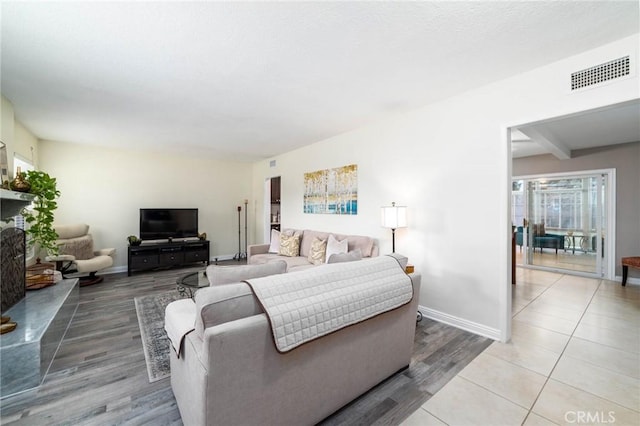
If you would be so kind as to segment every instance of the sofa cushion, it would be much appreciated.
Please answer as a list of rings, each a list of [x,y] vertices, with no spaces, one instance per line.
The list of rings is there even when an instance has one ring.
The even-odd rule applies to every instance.
[[[330,235],[327,242],[326,259],[329,259],[333,254],[346,253],[348,252],[348,241],[346,237],[340,241],[333,236],[335,235]]]
[[[280,231],[273,229],[271,231],[270,242],[268,252],[271,253],[279,254],[280,246],[280,235],[295,235],[302,236],[302,232],[297,230],[291,229],[285,229]]]
[[[287,264],[287,271],[294,269],[298,270],[298,268],[302,267],[306,267],[315,266],[311,263],[310,263],[306,257],[298,256],[290,257],[286,257],[280,256]]]
[[[300,255],[300,236],[296,235],[290,235],[280,234],[280,245],[279,254],[284,256],[293,257]]]
[[[323,240],[315,236],[307,259],[311,263],[315,265],[319,265],[325,262],[325,256],[326,252],[327,240]]]
[[[544,237],[546,233],[544,222],[539,224],[533,224],[532,227],[533,236],[535,237],[536,236]]]
[[[54,225],[55,230],[58,235],[58,239],[69,239],[81,237],[89,233],[89,225],[85,224],[75,224],[71,225]]]
[[[264,312],[248,284],[242,283],[237,283],[201,288],[195,295],[196,312],[195,327],[195,334],[202,339],[204,334],[204,329],[220,324],[261,313]]]
[[[363,257],[371,257],[373,249],[374,243],[374,239],[370,237],[364,236],[352,235],[347,236],[348,244],[348,251],[353,251],[360,248]],[[343,238],[340,235],[339,239]]]
[[[348,252],[359,248],[361,250],[363,257],[371,257],[373,254],[373,249],[376,241],[371,237],[355,235],[347,235],[332,233],[318,231],[305,229],[302,233],[302,237],[300,245],[300,256],[308,257],[310,252],[311,246],[313,241],[316,237],[327,241],[330,235],[334,235],[337,240],[341,241],[347,238],[348,244]]]
[[[93,248],[93,240],[91,234],[89,234],[82,236],[63,240],[58,240],[56,244],[59,244],[59,254],[69,254],[74,256],[76,260],[86,260],[91,259],[95,256]]]
[[[262,253],[260,254],[252,255],[251,258],[251,264],[254,265],[260,265],[265,264],[272,261],[282,259],[286,261],[285,257],[278,254],[272,253]]]
[[[227,266],[211,265],[206,268],[207,277],[211,286],[225,284],[236,283],[247,279],[279,274],[287,272],[287,264],[282,260],[275,260],[264,264],[259,264],[232,266]]]
[[[329,238],[330,233],[312,230],[306,230],[306,229],[302,232],[302,236],[300,246],[300,256],[308,257],[310,253],[313,242],[315,238],[318,238],[325,241]]]
[[[327,259],[327,263],[331,264],[332,263],[341,263],[346,262],[357,261],[362,259],[362,253],[360,249],[356,249],[347,253],[334,253]]]
[[[270,253],[275,253],[275,254],[279,253],[280,247],[280,233],[278,230],[272,229],[271,232],[270,245],[268,251]]]

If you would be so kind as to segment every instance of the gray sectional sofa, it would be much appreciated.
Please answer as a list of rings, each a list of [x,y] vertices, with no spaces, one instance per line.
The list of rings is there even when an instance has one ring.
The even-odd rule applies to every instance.
[[[273,244],[267,244],[249,245],[247,249],[247,264],[263,264],[278,260],[286,261],[288,271],[302,270],[316,266],[309,260],[309,256],[314,238],[318,238],[327,241],[330,235],[332,235],[341,241],[347,239],[349,253],[356,253],[363,258],[375,257],[379,255],[379,249],[377,241],[373,238],[366,236],[338,234],[320,231],[308,230],[283,229],[282,234],[300,235],[299,253],[295,256],[286,256],[279,253],[273,249]]]
[[[420,281],[420,274],[406,274],[400,262],[389,265],[389,256],[374,259],[324,265],[305,270],[284,273],[284,262],[245,267],[244,271],[209,268],[208,275],[223,273],[223,277],[212,282],[224,283],[237,278],[236,283],[206,287],[196,292],[195,301],[185,299],[171,303],[166,309],[165,326],[168,331],[181,323],[194,323],[193,331],[185,330],[175,337],[175,330],[171,333],[174,349],[170,350],[171,382],[184,425],[311,425],[317,423],[390,376],[409,365],[413,348]],[[390,310],[354,323],[305,343],[287,352],[280,351],[271,326],[272,321],[256,298],[252,287],[265,279],[274,285],[283,280],[297,285],[306,281],[335,283],[341,276],[367,276],[366,283],[377,281],[366,275],[376,263],[386,262],[388,276],[404,281],[404,291],[412,291],[409,301]],[[241,275],[247,272],[253,277],[274,272],[278,274],[242,282]]]

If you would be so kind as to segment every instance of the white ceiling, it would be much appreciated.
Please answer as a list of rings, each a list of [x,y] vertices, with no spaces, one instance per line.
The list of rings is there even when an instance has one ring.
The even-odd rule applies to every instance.
[[[146,149],[169,149],[242,161],[266,158],[339,134],[379,119],[606,44],[639,31],[639,6],[637,1],[457,2],[2,2],[1,91],[12,102],[17,119],[41,139]]]
[[[512,130],[512,157],[517,158],[550,153],[561,159],[571,158],[573,152],[580,149],[592,148],[640,141],[640,99],[591,111],[587,111],[569,116],[560,117],[520,127]]]

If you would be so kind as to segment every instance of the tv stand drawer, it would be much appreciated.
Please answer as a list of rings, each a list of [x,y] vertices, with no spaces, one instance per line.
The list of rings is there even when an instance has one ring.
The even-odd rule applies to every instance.
[[[162,252],[160,255],[160,265],[164,266],[173,265],[178,265],[184,262],[184,254],[179,251],[175,252]]]
[[[195,251],[187,251],[184,253],[184,257],[185,263],[208,261],[208,251],[206,250],[199,250]]]
[[[142,254],[140,255],[132,255],[130,262],[130,269],[145,269],[157,267],[159,264],[159,258],[157,254]]]

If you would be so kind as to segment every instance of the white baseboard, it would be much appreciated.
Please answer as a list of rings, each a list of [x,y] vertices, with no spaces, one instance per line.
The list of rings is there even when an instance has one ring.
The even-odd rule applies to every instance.
[[[100,275],[107,274],[113,274],[118,273],[127,272],[128,269],[127,266],[117,266],[109,268],[108,268],[99,272]]]
[[[216,259],[218,260],[216,261],[233,260],[236,255],[235,254],[233,255],[220,255],[216,256],[210,260],[211,265],[212,264],[215,264]]]
[[[640,285],[640,278],[628,277],[627,280],[626,284],[629,285],[629,284],[636,285]],[[615,281],[622,283],[622,276],[615,276]]]
[[[493,328],[461,318],[457,317],[419,305],[418,310],[426,317],[466,331],[499,341],[501,335],[500,330]]]

